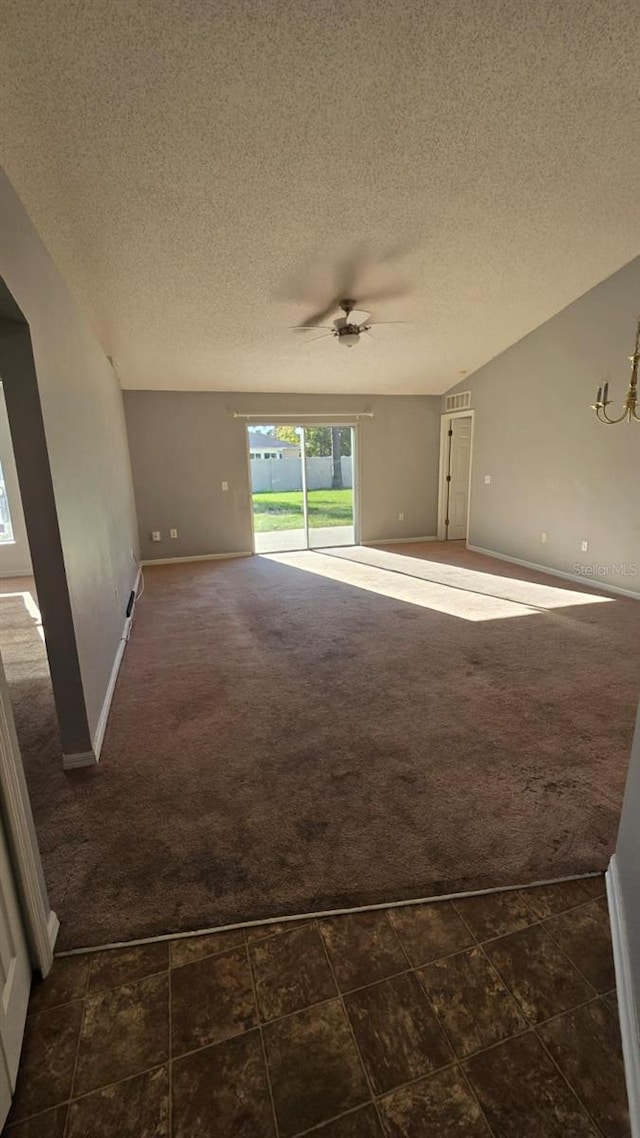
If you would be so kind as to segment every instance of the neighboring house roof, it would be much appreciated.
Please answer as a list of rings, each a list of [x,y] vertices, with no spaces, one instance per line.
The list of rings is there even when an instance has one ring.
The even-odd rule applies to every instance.
[[[255,450],[259,449],[264,450],[289,449],[297,449],[297,444],[266,435],[259,432],[248,431],[250,450]]]

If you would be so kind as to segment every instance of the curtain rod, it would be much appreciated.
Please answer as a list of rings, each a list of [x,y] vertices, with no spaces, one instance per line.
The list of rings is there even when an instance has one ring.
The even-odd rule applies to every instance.
[[[311,419],[319,419],[326,421],[337,419],[355,419],[364,417],[373,418],[375,414],[371,411],[367,411],[335,413],[311,413],[307,412],[301,413],[284,412],[275,414],[268,411],[256,414],[244,413],[233,411],[233,419],[255,420],[261,423],[270,423],[282,419],[294,419],[301,422]]]

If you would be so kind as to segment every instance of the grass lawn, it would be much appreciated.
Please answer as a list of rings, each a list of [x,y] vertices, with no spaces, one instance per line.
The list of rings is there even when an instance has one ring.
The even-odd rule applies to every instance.
[[[301,490],[283,493],[273,492],[253,493],[254,528],[256,532],[280,531],[303,528],[303,498]],[[352,525],[353,515],[353,493],[351,488],[341,490],[321,490],[309,491],[308,498],[309,524],[314,528]]]

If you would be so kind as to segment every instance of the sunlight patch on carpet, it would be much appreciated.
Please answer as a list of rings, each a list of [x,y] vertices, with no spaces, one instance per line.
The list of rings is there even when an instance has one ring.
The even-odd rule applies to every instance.
[[[348,550],[304,551],[267,555],[268,560],[389,598],[470,621],[496,620],[535,614],[547,610],[576,605],[612,603],[611,597],[500,576],[433,562],[417,562],[415,558],[355,547]]]
[[[0,600],[20,598],[21,599],[28,614],[32,619],[39,637],[44,642],[44,632],[41,613],[35,598],[33,594],[29,591],[13,592],[4,592],[0,591]]]

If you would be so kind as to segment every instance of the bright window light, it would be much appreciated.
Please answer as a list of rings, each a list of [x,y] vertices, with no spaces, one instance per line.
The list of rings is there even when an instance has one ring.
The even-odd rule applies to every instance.
[[[10,512],[2,465],[0,462],[0,544],[14,543],[14,537]]]

